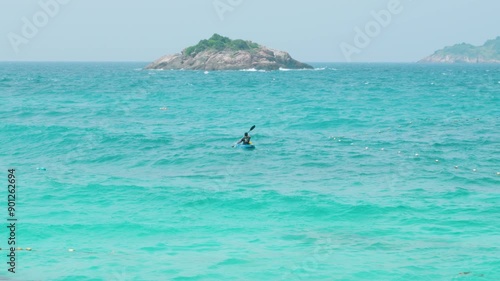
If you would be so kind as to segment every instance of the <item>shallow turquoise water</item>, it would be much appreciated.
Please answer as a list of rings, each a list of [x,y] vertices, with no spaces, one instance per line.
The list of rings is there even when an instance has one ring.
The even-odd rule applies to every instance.
[[[17,246],[34,248],[31,252],[17,251],[17,274],[8,274],[5,256],[0,275],[17,280],[453,280],[500,280],[500,117],[500,65],[318,64],[315,71],[240,72],[143,71],[138,63],[0,63],[0,95],[2,103],[0,130],[0,160],[5,186],[2,197],[7,198],[7,168],[17,168]],[[253,124],[257,128],[250,133],[257,150],[247,151],[230,148]],[[2,249],[7,248],[7,232],[0,241]]]

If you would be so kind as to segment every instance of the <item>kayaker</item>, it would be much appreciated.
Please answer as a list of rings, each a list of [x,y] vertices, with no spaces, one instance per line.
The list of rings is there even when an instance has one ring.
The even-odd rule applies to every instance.
[[[247,131],[244,135],[244,136],[237,144],[243,143],[245,145],[249,145],[250,143],[251,136],[250,136]]]

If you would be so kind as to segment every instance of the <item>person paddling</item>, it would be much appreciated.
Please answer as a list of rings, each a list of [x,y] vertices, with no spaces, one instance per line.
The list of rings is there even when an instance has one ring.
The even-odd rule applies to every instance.
[[[232,146],[233,147],[235,147],[242,143],[244,143],[242,144],[247,146],[243,147],[249,149],[253,149],[256,147],[252,145],[250,139],[251,141],[251,137],[249,134],[254,128],[255,130],[255,125],[253,125],[249,130],[248,132],[245,132],[244,137],[240,139],[237,143]]]
[[[249,145],[250,143],[251,136],[247,133],[249,132],[245,132],[244,137],[240,139],[240,141],[236,143],[238,144],[243,143],[245,145]]]

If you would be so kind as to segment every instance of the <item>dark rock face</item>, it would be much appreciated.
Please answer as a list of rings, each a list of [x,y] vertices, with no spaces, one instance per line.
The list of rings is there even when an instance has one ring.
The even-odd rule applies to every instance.
[[[260,45],[254,44],[259,47],[248,49],[231,49],[222,47],[217,49],[213,48],[207,48],[199,52],[187,54],[186,49],[180,54],[167,55],[146,66],[146,69],[154,69],[177,70],[181,69],[188,70],[242,70],[246,69],[267,70],[277,70],[281,68],[290,69],[312,69],[312,66],[293,59],[287,52],[270,49]],[[228,40],[228,38],[222,37]]]

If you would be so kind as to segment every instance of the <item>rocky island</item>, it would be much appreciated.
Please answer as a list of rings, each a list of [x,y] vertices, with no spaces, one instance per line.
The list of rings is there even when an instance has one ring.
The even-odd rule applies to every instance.
[[[295,60],[286,52],[271,49],[250,41],[239,40],[232,40],[215,33],[210,39],[202,40],[196,45],[186,48],[179,54],[168,55],[160,58],[147,66],[146,69],[185,70],[242,70],[246,69],[267,70],[277,70],[281,68],[290,69],[312,69],[312,66]]]
[[[495,39],[489,40],[482,46],[476,46],[464,43],[448,47],[437,51],[432,55],[425,58],[419,61],[421,63],[500,63],[500,36]]]

